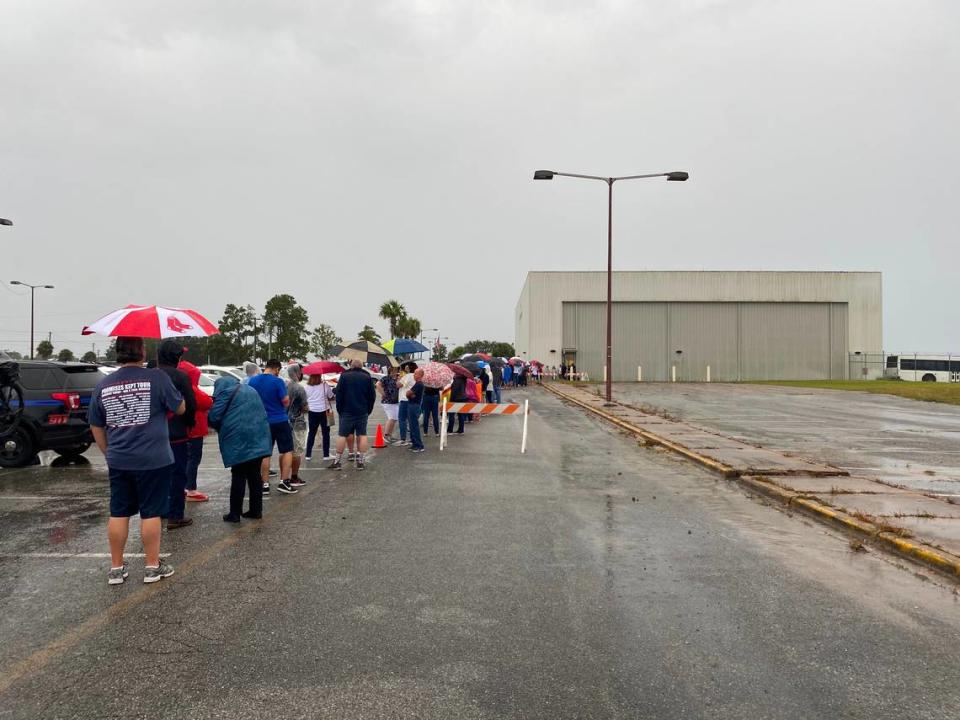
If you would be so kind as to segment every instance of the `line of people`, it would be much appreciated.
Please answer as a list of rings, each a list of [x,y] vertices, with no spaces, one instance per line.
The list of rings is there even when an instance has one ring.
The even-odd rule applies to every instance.
[[[196,487],[207,428],[216,429],[221,459],[231,473],[229,507],[222,520],[231,523],[263,518],[263,500],[271,494],[270,461],[275,447],[279,456],[277,492],[294,496],[307,482],[299,475],[304,461],[311,462],[318,433],[328,470],[342,470],[344,460],[353,460],[357,470],[364,470],[369,446],[367,425],[378,395],[387,418],[385,441],[391,445],[408,446],[412,453],[424,453],[423,435],[440,435],[440,402],[446,396],[453,402],[499,402],[507,376],[496,366],[484,366],[475,378],[457,374],[445,390],[425,386],[422,371],[413,361],[392,369],[377,383],[357,360],[339,375],[336,392],[318,375],[311,375],[305,385],[300,365],[287,365],[287,382],[280,377],[281,361],[270,358],[263,369],[247,362],[245,380],[224,376],[216,380],[212,399],[199,389],[200,370],[182,359],[184,348],[172,338],[159,343],[157,358],[145,367],[145,345],[142,338],[118,337],[116,342],[118,369],[99,383],[92,396],[88,416],[94,439],[106,458],[110,483],[110,517],[107,531],[111,557],[108,584],[119,585],[129,576],[124,556],[130,517],[139,513],[145,554],[144,583],[154,583],[175,573],[173,567],[159,558],[163,518],[168,531],[191,525],[194,519],[186,516],[186,502],[203,502],[210,498]],[[466,422],[480,420],[462,412],[449,414],[447,432],[462,436]],[[331,449],[331,428],[338,417],[336,444]],[[243,511],[244,497],[249,496],[247,511]]]

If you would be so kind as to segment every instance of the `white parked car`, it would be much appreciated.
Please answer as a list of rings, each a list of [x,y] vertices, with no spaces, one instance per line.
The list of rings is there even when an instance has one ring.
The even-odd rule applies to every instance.
[[[241,381],[246,379],[242,369],[224,366],[208,365],[199,366],[200,373],[212,376],[215,381],[220,377],[232,377]]]
[[[215,381],[220,377],[204,373],[201,373],[198,385],[201,391],[212,397],[214,392]]]

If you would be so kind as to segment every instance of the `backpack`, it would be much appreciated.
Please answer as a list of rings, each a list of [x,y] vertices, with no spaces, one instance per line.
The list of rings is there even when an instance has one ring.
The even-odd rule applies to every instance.
[[[468,398],[473,402],[479,402],[480,398],[477,389],[477,384],[475,380],[471,379],[466,381],[466,393]]]

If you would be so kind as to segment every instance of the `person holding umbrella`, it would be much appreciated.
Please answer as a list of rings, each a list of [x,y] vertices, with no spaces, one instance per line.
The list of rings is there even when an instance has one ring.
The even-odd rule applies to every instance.
[[[172,566],[159,560],[162,522],[169,503],[171,469],[174,461],[166,415],[183,416],[187,404],[166,373],[141,367],[146,354],[143,338],[118,336],[115,345],[119,369],[99,382],[92,395],[87,417],[95,441],[106,458],[110,484],[110,516],[107,530],[111,559],[108,581],[110,585],[122,584],[128,576],[124,555],[131,515],[139,513],[141,520],[141,534],[145,555],[144,583],[154,583],[175,573]]]
[[[439,412],[440,389],[436,388],[426,387],[423,394],[422,405],[423,416],[422,429],[424,435],[428,434],[430,426],[430,420],[433,419],[434,430],[437,437],[440,435]]]
[[[322,444],[323,460],[329,460],[333,459],[330,453],[330,426],[332,418],[332,402],[334,398],[333,388],[325,382],[320,372],[309,374],[306,390],[308,402],[308,434],[305,455],[306,460],[310,462],[318,428],[322,433]]]

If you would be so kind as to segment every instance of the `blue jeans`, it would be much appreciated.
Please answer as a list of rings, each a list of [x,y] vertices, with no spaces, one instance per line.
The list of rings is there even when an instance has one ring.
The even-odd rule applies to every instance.
[[[188,456],[186,468],[186,489],[192,491],[197,491],[197,479],[199,467],[202,460],[204,438],[193,438],[188,441]]]
[[[493,390],[494,400],[497,404],[501,403],[501,386],[494,386]]]
[[[419,422],[421,413],[421,407],[414,403],[407,402],[407,416],[410,441],[413,448],[422,448],[424,447],[421,435]]]
[[[184,441],[170,445],[174,455],[174,463],[170,468],[169,503],[167,515],[167,520],[178,521],[183,520],[185,509],[185,494],[187,479],[187,469],[189,453],[189,443]]]
[[[400,401],[398,409],[398,422],[401,441],[406,441],[408,432],[408,407],[409,403],[406,401]]]
[[[440,432],[439,413],[439,395],[430,395],[424,394],[422,400],[423,422],[423,431],[425,435],[429,431],[430,419],[433,418],[435,431],[438,436]]]
[[[448,423],[447,424],[447,432],[452,434],[454,425],[455,417],[458,421],[458,428],[457,433],[461,435],[464,431],[464,424],[468,416],[468,413],[448,413],[447,416]]]
[[[308,433],[307,444],[305,454],[307,458],[311,457],[318,429],[321,430],[322,438],[323,458],[330,456],[330,427],[328,423],[326,411],[308,411]]]

